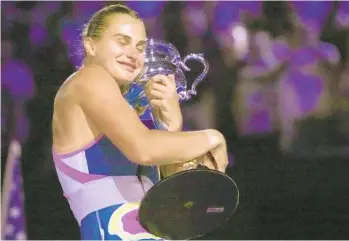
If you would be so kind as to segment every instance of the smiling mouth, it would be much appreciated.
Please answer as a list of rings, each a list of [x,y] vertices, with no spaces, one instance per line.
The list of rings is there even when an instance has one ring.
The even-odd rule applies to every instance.
[[[133,73],[136,69],[136,67],[132,64],[127,63],[123,62],[121,62],[117,61],[117,63],[123,67],[124,69],[128,70],[128,71]]]

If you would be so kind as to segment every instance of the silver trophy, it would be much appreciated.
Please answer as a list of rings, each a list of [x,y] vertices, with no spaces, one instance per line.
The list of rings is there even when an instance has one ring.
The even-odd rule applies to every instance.
[[[197,238],[215,230],[226,223],[235,211],[238,203],[238,190],[234,181],[224,173],[209,169],[201,164],[201,157],[184,163],[179,163],[160,166],[163,179],[158,182],[147,191],[142,199],[138,212],[139,221],[143,228],[155,236],[168,240],[188,240]],[[151,77],[160,74],[166,75],[174,74],[178,93],[180,101],[189,100],[192,95],[197,95],[196,86],[203,80],[207,73],[209,66],[202,54],[189,54],[182,60],[178,51],[173,45],[156,40],[150,39],[146,51],[146,61],[144,70],[135,81],[135,88],[130,88],[131,105],[147,107],[150,113],[156,128],[162,130],[167,130],[167,126],[160,120],[152,108],[148,108],[149,104],[144,92],[144,86]],[[204,68],[202,73],[197,77],[190,88],[187,88],[187,82],[183,71],[190,71],[190,68],[185,64],[190,60],[196,60],[203,64]],[[214,213],[214,219],[209,213]],[[174,222],[179,225],[173,225]],[[208,157],[213,155],[207,154]],[[190,207],[195,203],[193,208]]]
[[[197,94],[196,87],[205,77],[209,69],[209,63],[204,59],[203,54],[195,54],[193,53],[188,55],[182,60],[178,51],[172,44],[163,42],[163,41],[153,39],[149,39],[147,45],[145,52],[145,64],[143,70],[134,81],[135,85],[141,87],[138,91],[137,88],[130,88],[127,94],[129,95],[127,99],[130,100],[133,107],[151,109],[151,113],[150,114],[156,128],[162,130],[167,130],[167,125],[160,120],[150,107],[143,90],[144,86],[151,77],[161,74],[166,75],[173,74],[174,76],[180,101],[190,100],[191,96]],[[187,88],[187,83],[185,75],[183,71],[188,71],[192,70],[185,64],[190,60],[196,60],[203,64],[204,68],[201,74],[194,81],[190,89]]]

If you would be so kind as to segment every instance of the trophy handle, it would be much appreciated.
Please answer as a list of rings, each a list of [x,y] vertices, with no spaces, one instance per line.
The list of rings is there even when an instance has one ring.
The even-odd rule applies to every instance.
[[[191,95],[196,95],[197,93],[196,88],[199,83],[204,79],[208,72],[209,68],[209,64],[205,58],[204,57],[202,53],[200,54],[191,54],[187,55],[184,59],[180,64],[180,68],[181,67],[186,71],[190,71],[190,69],[186,64],[187,61],[190,60],[196,60],[203,64],[204,68],[202,72],[195,80],[192,85],[190,90],[185,91],[181,91],[179,94],[179,97],[183,100],[187,100],[191,98]]]

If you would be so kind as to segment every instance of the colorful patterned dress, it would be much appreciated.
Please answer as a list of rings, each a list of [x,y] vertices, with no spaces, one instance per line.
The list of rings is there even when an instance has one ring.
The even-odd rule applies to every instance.
[[[147,240],[161,239],[150,234],[143,229],[138,220],[138,210],[139,204],[144,195],[159,179],[158,169],[154,166],[143,166],[141,177],[142,183],[139,180],[136,174],[138,165],[128,160],[114,144],[105,136],[101,135],[85,147],[68,154],[60,155],[56,154],[53,149],[53,157],[58,177],[65,196],[76,219],[79,224],[81,232],[81,238],[84,240]],[[153,128],[153,122],[143,114],[141,117],[142,122],[150,128]],[[131,96],[125,96],[129,98],[129,103],[134,106]]]

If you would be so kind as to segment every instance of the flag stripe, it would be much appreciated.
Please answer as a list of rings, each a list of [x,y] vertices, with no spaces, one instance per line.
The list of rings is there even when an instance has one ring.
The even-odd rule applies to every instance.
[[[15,160],[20,158],[21,152],[20,146],[18,142],[14,140],[12,140],[9,146],[8,156],[7,159],[6,166],[4,174],[4,179],[2,191],[2,213],[1,238],[4,239],[5,235],[5,229],[7,222],[9,206],[10,198],[13,182],[12,183],[13,175],[13,171],[12,171],[15,165]]]
[[[2,202],[1,206],[2,208],[1,239],[6,240],[10,239],[11,240],[26,239],[25,221],[24,210],[24,205],[22,177],[21,166],[20,162],[21,152],[21,148],[20,144],[17,140],[13,140],[10,142],[6,166],[4,175],[4,180],[2,192]]]

